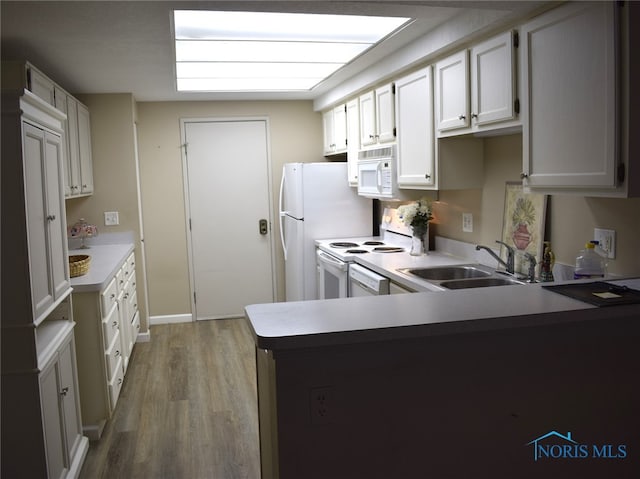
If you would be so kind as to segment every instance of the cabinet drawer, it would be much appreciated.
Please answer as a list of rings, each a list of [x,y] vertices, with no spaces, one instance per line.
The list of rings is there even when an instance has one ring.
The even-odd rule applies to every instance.
[[[124,290],[126,280],[125,277],[125,267],[126,263],[121,267],[116,274],[117,290],[119,292]]]
[[[116,278],[114,277],[109,283],[105,290],[100,294],[101,298],[102,313],[102,317],[105,318],[110,312],[113,306],[116,305],[117,297],[117,287]]]
[[[104,343],[104,349],[107,350],[109,349],[112,343],[115,336],[119,331],[119,327],[118,308],[114,304],[114,306],[106,318],[102,320],[103,335]]]
[[[118,365],[122,366],[121,357],[122,359],[122,349],[121,344],[120,333],[116,331],[116,334],[110,348],[105,353],[106,358],[107,370],[107,376],[110,380],[115,376],[118,370]]]
[[[136,311],[131,324],[132,336],[131,335],[132,345],[136,342],[138,334],[140,333],[140,316],[138,311]]]
[[[133,317],[137,311],[137,295],[134,290],[134,293],[127,298],[127,319],[130,323],[133,319]]]
[[[124,379],[124,372],[122,366],[122,358],[120,358],[116,365],[116,373],[113,377],[111,381],[109,381],[109,393],[111,409],[112,411],[114,410],[122,387]]]
[[[134,271],[130,276],[130,277],[126,284],[125,289],[125,290],[128,295],[129,296],[133,295],[136,291],[136,276]]]
[[[125,262],[122,269],[123,269],[124,273],[124,280],[125,282],[129,280],[131,276],[135,273],[135,256],[132,252]]]

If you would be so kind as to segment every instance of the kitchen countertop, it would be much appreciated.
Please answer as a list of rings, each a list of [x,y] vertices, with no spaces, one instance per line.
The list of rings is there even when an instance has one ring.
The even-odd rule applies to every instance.
[[[85,254],[91,256],[91,261],[88,273],[77,277],[71,278],[71,285],[74,293],[83,292],[96,292],[100,291],[106,287],[109,281],[116,273],[128,256],[134,249],[134,243],[125,243],[123,244],[116,244],[94,245],[87,249],[81,249],[69,250],[69,255],[80,255]]]
[[[273,350],[284,350],[404,339],[487,331],[596,320],[612,320],[618,318],[637,318],[640,314],[640,305],[597,307],[544,289],[540,283],[527,285],[459,290],[436,293],[419,293],[311,301],[249,305],[245,309],[257,348]]]

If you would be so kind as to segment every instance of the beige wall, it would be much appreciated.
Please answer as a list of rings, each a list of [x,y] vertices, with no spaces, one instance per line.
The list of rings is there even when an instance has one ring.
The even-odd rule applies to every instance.
[[[93,196],[66,200],[67,221],[70,225],[81,217],[97,225],[100,234],[111,233],[133,232],[136,248],[137,263],[136,276],[143,281],[144,273],[142,269],[139,226],[134,133],[135,103],[132,94],[94,94],[90,95],[79,95],[78,99],[88,107],[90,112],[94,186]],[[143,288],[138,288],[138,300],[141,317],[141,331],[147,331],[147,315]],[[104,226],[104,211],[119,211],[119,226]]]
[[[440,201],[434,209],[438,223],[435,227],[435,232],[443,236],[467,242],[491,245],[501,236],[504,205],[504,187],[506,181],[518,181],[522,166],[522,135],[484,138],[484,189],[471,190],[441,191],[439,197]],[[609,260],[609,269],[611,273],[624,275],[640,273],[640,256],[637,239],[640,234],[640,224],[638,220],[640,208],[640,198],[624,199],[598,198],[564,195],[553,195],[548,198],[546,237],[550,240],[558,262],[573,265],[578,251],[584,247],[584,243],[592,238],[594,228],[598,227],[616,230],[616,260]],[[474,233],[462,232],[462,213],[473,213]]]
[[[322,131],[321,114],[314,112],[310,101],[250,101],[244,102],[138,102],[138,128],[141,181],[150,309],[150,316],[186,314],[191,312],[186,228],[180,130],[180,118],[195,118],[265,117],[269,120],[270,133],[273,216],[273,239],[276,243],[277,287],[279,300],[284,300],[284,273],[277,221],[277,198],[283,163],[322,161]]]

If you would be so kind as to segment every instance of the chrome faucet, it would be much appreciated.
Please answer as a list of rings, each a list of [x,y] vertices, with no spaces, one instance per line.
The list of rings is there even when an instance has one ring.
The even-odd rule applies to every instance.
[[[528,272],[528,282],[530,283],[534,283],[536,282],[535,275],[535,270],[537,263],[535,256],[525,251],[524,255],[526,259],[527,259],[529,263]]]
[[[506,262],[491,249],[489,247],[481,245],[476,245],[476,249],[477,251],[482,249],[486,251],[495,259],[506,268],[507,273],[514,274],[515,270],[514,263],[515,265],[515,249],[502,241],[496,240],[496,242],[506,247],[507,249],[507,260]]]

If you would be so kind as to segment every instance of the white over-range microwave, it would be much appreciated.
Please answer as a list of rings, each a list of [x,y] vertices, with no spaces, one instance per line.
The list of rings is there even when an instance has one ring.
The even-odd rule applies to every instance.
[[[382,199],[395,199],[399,196],[398,191],[396,167],[396,145],[390,145],[373,149],[362,150],[358,153],[357,172],[358,183],[357,190],[359,195],[371,198]]]

